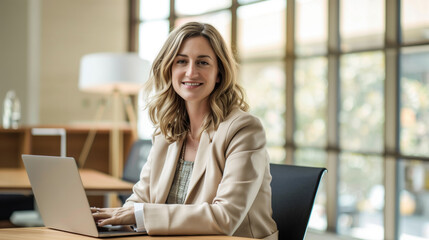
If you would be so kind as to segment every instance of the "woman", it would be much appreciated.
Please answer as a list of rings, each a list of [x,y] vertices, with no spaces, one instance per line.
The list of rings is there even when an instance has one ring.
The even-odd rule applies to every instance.
[[[151,77],[146,90],[152,94],[148,104],[149,115],[156,127],[151,152],[140,176],[140,181],[135,184],[132,194],[122,208],[93,209],[93,216],[100,226],[111,224],[137,224],[137,230],[146,230],[149,235],[171,235],[222,234],[254,238],[277,239],[277,229],[272,217],[269,159],[265,146],[265,133],[259,120],[247,112],[248,106],[244,99],[244,92],[237,82],[236,62],[221,36],[215,28],[208,24],[192,22],[175,29],[169,36],[153,64]]]

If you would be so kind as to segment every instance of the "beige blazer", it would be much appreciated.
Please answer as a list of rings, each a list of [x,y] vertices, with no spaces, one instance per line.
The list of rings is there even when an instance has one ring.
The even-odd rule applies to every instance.
[[[183,142],[167,143],[162,135],[156,136],[153,140],[153,145],[147,161],[142,170],[139,181],[135,185],[131,196],[124,205],[131,205],[135,202],[145,202],[143,214],[146,229],[149,235],[197,235],[220,234],[254,238],[277,239],[278,235],[276,224],[272,218],[269,158],[265,146],[266,142],[265,133],[259,119],[240,110],[234,110],[219,126],[217,130],[210,129],[202,133],[186,198],[184,204],[165,204],[174,176],[176,167]]]

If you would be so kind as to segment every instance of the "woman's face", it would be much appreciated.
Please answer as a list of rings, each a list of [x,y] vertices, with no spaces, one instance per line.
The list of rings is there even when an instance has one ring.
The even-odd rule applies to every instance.
[[[175,92],[183,98],[188,103],[207,104],[208,98],[215,86],[216,82],[219,82],[217,60],[216,56],[207,39],[201,36],[186,39],[182,44],[177,55],[174,60],[172,67],[172,82]]]

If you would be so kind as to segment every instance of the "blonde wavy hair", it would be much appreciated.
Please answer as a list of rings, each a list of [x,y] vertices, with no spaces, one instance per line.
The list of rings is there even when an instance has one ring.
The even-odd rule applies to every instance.
[[[209,42],[217,58],[220,82],[216,84],[215,88],[209,97],[209,106],[210,112],[206,117],[200,133],[209,128],[212,124],[216,130],[219,125],[228,115],[233,109],[238,108],[247,112],[249,107],[245,100],[245,93],[242,87],[237,83],[237,64],[231,51],[218,31],[210,24],[194,22],[189,22],[179,27],[172,31],[152,64],[151,75],[145,87],[147,105],[149,116],[156,129],[154,135],[163,134],[169,143],[181,140],[185,137],[190,127],[189,118],[185,106],[185,102],[174,90],[172,84],[172,64],[182,44],[186,39],[199,36],[205,37]]]

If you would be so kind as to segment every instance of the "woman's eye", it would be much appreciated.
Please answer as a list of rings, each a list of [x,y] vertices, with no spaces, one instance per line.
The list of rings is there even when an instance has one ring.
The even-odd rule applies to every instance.
[[[175,62],[178,64],[182,64],[186,63],[186,61],[182,59],[180,59]]]
[[[208,62],[204,61],[200,61],[199,64],[202,65],[208,65]]]

